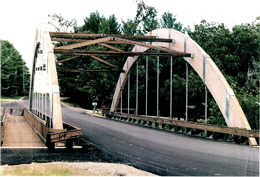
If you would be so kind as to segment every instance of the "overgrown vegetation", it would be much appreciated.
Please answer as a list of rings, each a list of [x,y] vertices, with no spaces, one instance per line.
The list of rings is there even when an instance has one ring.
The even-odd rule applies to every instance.
[[[160,19],[157,16],[156,8],[148,6],[142,1],[138,1],[136,15],[133,19],[128,19],[120,24],[114,14],[107,18],[101,15],[98,11],[90,13],[89,17],[85,18],[83,26],[77,26],[75,20],[70,21],[66,21],[59,15],[55,14],[52,16],[56,22],[55,27],[59,26],[58,32],[64,27],[68,29],[67,24],[71,24],[70,29],[74,29],[75,33],[92,33],[115,34],[142,35],[157,28],[172,28],[187,34],[194,40],[209,54],[221,71],[234,91],[247,117],[252,129],[258,129],[259,125],[259,85],[260,74],[259,76],[260,30],[259,16],[253,23],[234,26],[231,32],[223,23],[209,23],[204,20],[195,26],[192,32],[189,27],[184,28],[181,22],[177,22],[176,17],[170,12],[165,12]],[[92,108],[91,101],[97,101],[98,105],[105,104],[109,107],[110,106],[119,73],[115,72],[105,73],[68,73],[60,72],[58,75],[61,92],[63,96],[71,97],[71,101],[76,103],[85,108]],[[175,57],[173,61],[173,117],[184,117],[185,111],[185,61],[180,57]],[[189,105],[196,105],[196,109],[190,110],[189,117],[199,119],[204,117],[204,85],[201,79],[193,69],[189,69]],[[165,116],[169,116],[170,76],[170,62],[169,58],[160,58],[160,115]],[[57,65],[57,69],[112,69],[107,66],[87,56],[82,57]],[[149,86],[148,101],[149,99],[148,112],[149,115],[156,115],[156,73],[156,69],[157,61],[156,57],[149,57]],[[138,70],[139,76],[139,114],[145,114],[145,57],[140,57]],[[209,107],[208,123],[224,125],[226,124],[219,109],[210,93],[208,99]],[[130,107],[135,108],[136,66],[134,65],[131,70],[130,87]],[[106,60],[122,69],[126,57],[121,57],[115,58],[111,57],[103,57],[102,59]],[[81,49],[94,50],[102,49],[106,51],[105,47],[97,45],[92,45]],[[114,46],[131,52],[133,46],[128,45]],[[123,100],[127,100],[127,90],[123,91]],[[56,57],[59,60],[69,57],[60,55]],[[127,107],[127,101],[123,101],[123,107]],[[69,43],[59,43],[56,45],[66,45]]]

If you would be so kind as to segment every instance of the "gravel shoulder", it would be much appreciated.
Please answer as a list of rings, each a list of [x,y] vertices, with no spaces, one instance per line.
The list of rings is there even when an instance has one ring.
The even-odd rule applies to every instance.
[[[37,176],[93,176],[156,176],[155,174],[149,173],[145,171],[139,170],[133,167],[128,166],[123,164],[99,163],[93,162],[69,163],[65,162],[53,162],[51,163],[40,163],[24,164],[12,166],[6,165],[0,167],[0,176]]]

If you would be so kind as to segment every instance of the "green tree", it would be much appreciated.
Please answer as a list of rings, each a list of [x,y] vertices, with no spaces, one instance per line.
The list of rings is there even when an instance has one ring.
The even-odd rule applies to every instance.
[[[259,28],[259,23],[255,22],[251,24],[242,24],[233,27],[232,32],[223,25],[225,24],[213,23],[209,24],[204,19],[199,25],[195,25],[195,31],[190,33],[191,38],[197,42],[211,57],[223,74],[234,91],[247,118],[252,129],[258,129],[259,123],[259,113],[256,102],[259,94],[259,77],[257,73],[259,66],[259,41],[260,37]],[[224,120],[214,100],[211,96],[209,97],[210,103],[210,108],[209,123],[224,125],[225,124]]]
[[[234,27],[232,32],[221,23],[208,23],[203,19],[200,24],[194,26],[194,31],[191,31],[189,27],[183,28],[182,24],[177,22],[176,16],[171,13],[165,12],[160,20],[160,27],[173,28],[182,32],[187,31],[191,38],[197,42],[211,57],[223,74],[233,89],[245,113],[252,128],[256,130],[259,125],[259,111],[257,111],[257,104],[259,96],[259,43],[260,39],[259,34],[259,17],[253,24],[242,24]],[[119,73],[117,72],[111,72],[107,73],[59,73],[59,79],[62,94],[69,96],[76,102],[85,107],[91,108],[91,102],[95,100],[100,105],[103,99],[108,106],[111,102]],[[137,1],[137,12],[135,17],[126,21],[122,21],[122,27],[117,21],[114,15],[110,16],[108,20],[97,12],[92,13],[85,20],[85,25],[78,27],[74,26],[75,32],[82,33],[102,33],[111,34],[122,33],[128,35],[137,35],[144,34],[158,27],[158,23],[156,18],[157,12],[155,8],[147,6],[143,1]],[[173,57],[173,117],[184,117],[185,109],[185,62],[182,57]],[[197,119],[204,118],[204,85],[201,79],[193,69],[189,69],[189,105],[196,105],[196,110],[189,110],[189,117]],[[159,107],[162,116],[169,116],[170,60],[167,58],[160,57],[160,103]],[[149,63],[149,72],[148,114],[152,115],[156,115],[156,100],[153,95],[156,95],[157,65],[157,57],[148,57]],[[77,59],[59,64],[56,68],[69,69],[112,69],[88,56],[82,56]],[[145,108],[145,57],[139,57],[139,65],[138,69],[139,77],[139,114],[144,114]],[[214,124],[225,125],[225,121],[212,96],[208,94],[209,111],[208,122]],[[136,65],[133,65],[131,72],[130,97],[130,107],[135,107],[136,69]],[[121,68],[123,67],[126,57],[100,57]],[[99,45],[92,45],[81,48],[88,50],[108,50],[107,48]],[[115,45],[114,46],[127,51],[132,51],[133,45]],[[57,60],[65,58],[70,56],[66,56],[58,55]],[[127,98],[127,92],[123,90],[123,99]],[[124,100],[123,107],[127,107],[127,102]],[[57,45],[65,45],[68,43],[61,43]]]
[[[153,7],[146,5],[143,0],[139,0],[141,1],[137,2],[137,12],[135,17],[135,21],[140,25],[141,33],[142,34],[146,34],[146,33],[155,29],[158,27],[158,22],[156,18],[157,16],[157,10]]]
[[[160,21],[160,28],[170,28],[174,29],[178,31],[182,31],[183,27],[182,23],[178,22],[176,22],[177,18],[176,20],[176,14],[174,17],[172,13],[168,12],[164,12],[164,13],[161,18]]]
[[[137,1],[137,10],[135,18],[133,20],[129,19],[128,18],[126,22],[122,20],[123,25],[122,27],[122,31],[124,34],[131,35],[139,35],[146,34],[146,33],[155,29],[158,27],[158,22],[156,18],[157,16],[157,11],[154,7],[148,6],[145,4],[143,0],[139,0],[141,1]]]
[[[121,31],[122,29],[123,34],[128,35],[132,35],[141,33],[140,32],[140,30],[138,28],[139,23],[136,22],[136,21],[129,19],[128,18],[126,22],[122,20],[122,26]]]
[[[1,87],[2,91],[1,94],[5,96],[15,96],[20,95],[18,96],[26,95],[28,94],[30,79],[29,70],[25,63],[20,54],[9,41],[3,40],[1,40]]]
[[[99,29],[99,27],[101,24],[102,18],[97,10],[96,12],[92,12],[89,17],[90,18],[86,17],[84,21],[86,23],[83,26],[83,31],[86,31],[92,33],[98,33]]]
[[[117,22],[117,19],[114,14],[110,16],[108,20],[109,22],[110,34],[120,34],[121,32],[120,27],[121,29],[121,25]]]

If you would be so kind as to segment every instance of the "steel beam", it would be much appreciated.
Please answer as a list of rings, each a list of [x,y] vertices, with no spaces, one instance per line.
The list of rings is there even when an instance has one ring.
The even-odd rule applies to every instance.
[[[146,56],[146,110],[145,108],[146,115],[147,117],[148,111],[148,56]]]
[[[170,68],[170,119],[172,119],[172,58],[171,56],[171,60],[170,63],[171,61]],[[171,29],[169,29],[169,39],[171,39]],[[169,50],[171,47],[169,42],[169,44]]]
[[[157,56],[157,116],[159,119],[159,56]],[[156,31],[156,36],[158,39],[158,28]],[[156,46],[158,46],[158,43],[156,43]],[[157,53],[159,53],[159,50],[157,50]]]
[[[129,64],[129,60],[127,57],[127,67],[128,81],[128,114],[129,114],[130,100],[130,77]]]
[[[188,121],[188,63],[186,60],[186,107],[185,105],[186,109],[186,113],[185,111],[186,114],[186,116],[185,120]],[[184,37],[184,52],[186,52],[186,37]]]
[[[136,115],[138,115],[138,59],[136,59]],[[137,48],[135,45],[135,49],[137,52]]]

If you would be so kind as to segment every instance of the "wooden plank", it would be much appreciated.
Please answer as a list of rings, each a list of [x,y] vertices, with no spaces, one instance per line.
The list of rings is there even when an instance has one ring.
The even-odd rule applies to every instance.
[[[78,129],[74,130],[71,130],[58,133],[48,133],[48,142],[57,142],[66,140],[71,139],[80,138],[82,135],[83,134],[82,129]]]
[[[4,140],[3,143],[3,147],[45,147],[44,143],[39,138],[34,131],[27,122],[27,121],[24,116],[8,116],[7,121],[6,127]]]
[[[99,61],[100,62],[112,67],[117,69],[117,70],[121,71],[121,69],[114,65],[110,63],[95,56],[91,55],[89,56],[92,57],[94,59]]]
[[[63,122],[64,129],[65,127],[67,130],[80,129],[82,128],[79,128],[73,125],[66,122]]]
[[[118,38],[115,40],[122,42],[126,44],[130,44],[139,46],[146,47],[148,48],[157,50],[165,52],[172,54],[176,54],[183,55],[188,54],[186,53],[181,51],[170,49],[157,46],[149,44],[142,43],[138,42],[125,39]]]
[[[46,144],[47,132],[48,128],[47,126],[47,122],[43,120],[31,112],[26,108],[24,108],[24,116],[26,120],[27,120],[29,124],[36,133],[41,140]]]
[[[99,45],[103,46],[116,51],[121,52],[125,52],[125,51],[117,48],[104,43],[99,43]]]
[[[188,57],[191,55],[189,54],[169,53],[165,53],[147,52],[119,52],[111,51],[87,50],[76,49],[70,50],[58,49],[54,49],[54,53],[56,54],[71,55],[84,55],[101,56],[158,56],[163,57],[180,56],[184,56]]]
[[[70,39],[56,38],[52,38],[51,41],[62,42],[76,43],[85,42],[89,41],[90,40],[80,39]],[[108,44],[125,44],[123,42],[117,41],[108,41],[104,43]]]
[[[260,137],[259,132],[260,131],[256,131],[243,129],[231,127],[221,126],[209,124],[203,124],[194,122],[186,121],[175,120],[171,119],[155,118],[147,116],[148,117],[144,116],[129,114],[116,112],[112,113],[113,112],[103,110],[102,113],[104,114],[116,116],[120,116],[125,118],[129,118],[146,121],[152,122],[165,124],[177,126],[181,127],[192,128],[202,130],[206,130],[208,131],[221,133],[234,135],[246,137]]]
[[[60,63],[74,59],[79,58],[79,56],[74,56],[69,58],[68,58],[57,61],[56,60],[56,64]]]
[[[31,120],[31,118],[35,119],[36,120],[45,126],[47,125],[47,122],[44,120],[40,118],[34,114],[26,108],[24,108],[24,115],[27,119]]]
[[[66,131],[66,129],[56,129],[48,128],[48,133],[58,133]]]
[[[93,34],[79,33],[75,33],[59,32],[50,32],[51,39],[52,38],[62,38],[83,39],[92,39],[106,37],[112,37],[133,38],[152,38],[156,39],[156,36],[152,36],[136,35],[130,35],[114,34]]]
[[[58,38],[72,39],[75,40],[80,39],[91,40],[106,37],[112,37],[130,39],[135,41],[150,42],[164,42],[171,43],[172,41],[172,39],[164,38],[156,38],[156,36],[152,36],[136,35],[130,35],[112,34],[90,34],[72,33],[52,32],[50,32],[51,37],[53,40],[54,41],[58,41],[60,40]],[[66,42],[64,41],[60,41],[61,42]]]
[[[95,44],[109,41],[110,39],[110,37],[105,37],[107,38],[103,38],[89,41],[78,43],[68,45],[64,46],[57,47],[54,49],[72,49],[81,47]]]
[[[117,72],[119,71],[105,70],[81,70],[67,69],[57,69],[57,71],[62,72]]]

